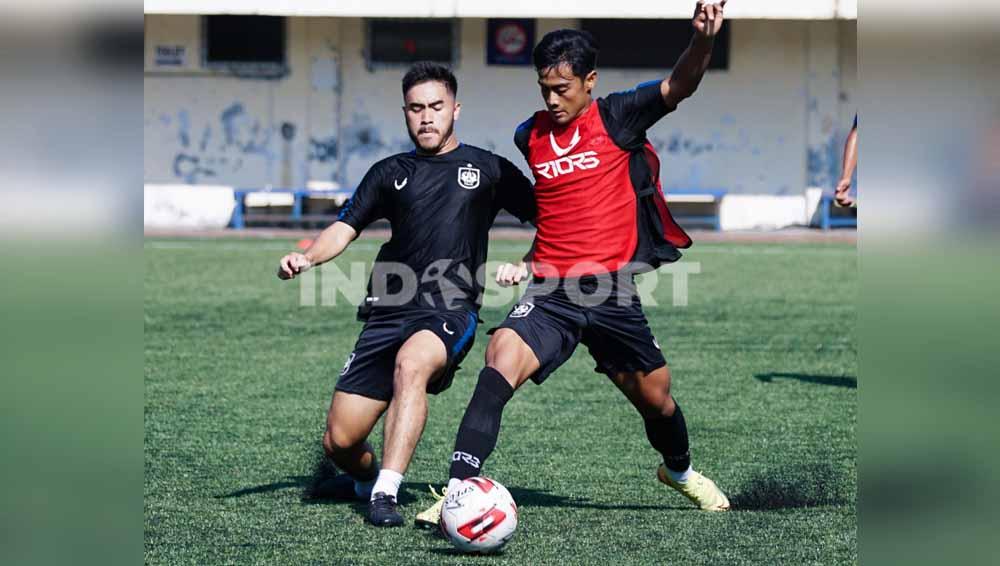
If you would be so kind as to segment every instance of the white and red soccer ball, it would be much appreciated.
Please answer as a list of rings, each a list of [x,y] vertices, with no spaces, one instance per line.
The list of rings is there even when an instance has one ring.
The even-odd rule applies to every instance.
[[[473,477],[463,481],[453,489],[448,491],[440,518],[440,527],[443,534],[458,548],[467,552],[489,553],[498,551],[511,540],[518,525],[517,506],[507,489],[496,481],[483,477]]]

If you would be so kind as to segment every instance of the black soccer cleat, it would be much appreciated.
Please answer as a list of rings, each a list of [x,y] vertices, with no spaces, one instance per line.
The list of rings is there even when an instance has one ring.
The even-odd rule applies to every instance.
[[[375,526],[384,527],[392,527],[401,526],[405,523],[402,515],[398,512],[396,498],[381,492],[375,494],[373,499],[369,502],[368,513],[368,522]]]

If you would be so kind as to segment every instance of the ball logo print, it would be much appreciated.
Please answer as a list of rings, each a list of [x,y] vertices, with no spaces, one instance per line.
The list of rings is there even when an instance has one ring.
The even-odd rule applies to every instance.
[[[501,525],[506,518],[506,514],[498,509],[494,508],[484,514],[461,526],[457,529],[458,533],[470,541],[487,534]]]
[[[469,164],[465,167],[460,167],[458,170],[458,182],[461,187],[471,190],[477,188],[480,184],[480,170]]]

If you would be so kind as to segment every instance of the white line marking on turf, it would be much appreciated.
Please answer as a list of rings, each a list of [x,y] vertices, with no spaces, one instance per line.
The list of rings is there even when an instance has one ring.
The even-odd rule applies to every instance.
[[[688,257],[700,254],[763,255],[788,255],[795,254],[844,256],[849,255],[857,255],[857,249],[852,247],[840,248],[822,248],[812,247],[772,245],[739,244],[731,246],[716,246],[696,247],[684,252]],[[171,242],[154,241],[143,244],[145,248],[164,250],[200,250],[247,251],[261,250],[292,251],[296,248],[294,243],[265,242],[248,241],[239,243],[212,241]],[[524,245],[517,244],[495,243],[488,246],[491,253],[525,253],[530,245],[526,240]],[[348,247],[351,251],[377,251],[383,244],[376,242],[354,242]]]
[[[712,247],[692,248],[690,252],[684,251],[685,255],[695,255],[705,253],[718,253],[740,255],[758,255],[762,254],[771,255],[798,254],[821,255],[857,255],[857,248],[827,248],[803,247],[794,245],[784,246],[742,244],[734,247]]]
[[[287,252],[295,251],[295,243],[252,242],[237,244],[233,243],[211,242],[148,242],[143,246],[150,249],[173,250],[208,250],[241,251],[276,250]],[[362,242],[351,244],[349,249],[359,251],[377,251],[381,244]]]

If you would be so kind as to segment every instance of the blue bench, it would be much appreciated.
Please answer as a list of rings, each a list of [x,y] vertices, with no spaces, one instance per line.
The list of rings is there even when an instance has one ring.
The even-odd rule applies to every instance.
[[[266,190],[241,188],[234,191],[235,207],[230,224],[230,228],[241,229],[246,227],[247,221],[246,198],[251,193],[291,194],[293,198],[290,212],[287,217],[269,215],[268,219],[280,219],[298,224],[307,219],[303,213],[305,200],[311,198],[320,198],[333,199],[341,204],[353,195],[353,190],[342,189],[336,190],[316,190],[281,188],[274,188]],[[671,213],[678,223],[691,224],[708,224],[716,230],[721,230],[719,211],[721,202],[727,191],[719,189],[674,189],[666,192],[667,204],[704,204],[712,206],[712,214],[680,215],[672,208]]]
[[[246,199],[249,194],[254,193],[291,194],[293,198],[290,214],[282,219],[292,222],[300,223],[305,220],[304,209],[304,200],[311,198],[322,198],[335,200],[338,204],[342,204],[353,194],[353,190],[340,189],[336,190],[319,190],[275,188],[265,190],[244,188],[234,190],[235,207],[230,224],[230,228],[241,229],[246,227],[247,220]],[[275,215],[275,219],[282,218]]]
[[[694,224],[709,225],[717,231],[721,231],[720,212],[721,202],[727,191],[723,189],[682,189],[677,188],[664,190],[668,206],[675,204],[700,204],[709,205],[712,211],[710,214],[680,214],[674,207],[670,207],[671,214],[679,224]]]
[[[834,206],[834,195],[831,193],[824,193],[821,198],[819,206],[820,208],[820,228],[823,230],[828,230],[832,228],[847,227],[857,227],[856,208],[853,209],[845,208],[841,210],[852,211],[849,215],[832,215],[832,209]]]

